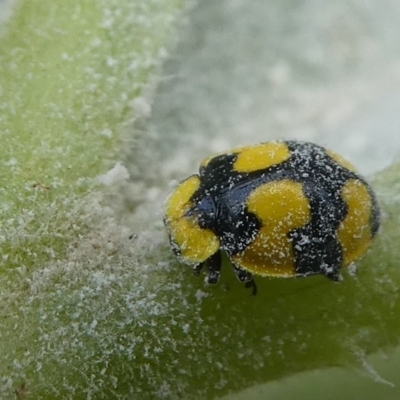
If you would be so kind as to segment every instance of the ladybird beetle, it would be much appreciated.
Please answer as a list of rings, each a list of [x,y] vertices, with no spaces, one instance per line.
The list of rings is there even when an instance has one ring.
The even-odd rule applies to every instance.
[[[313,143],[297,141],[272,141],[256,145],[238,148],[206,158],[200,165],[199,174],[192,175],[180,183],[167,200],[164,222],[169,235],[172,250],[182,262],[192,265],[197,274],[205,265],[208,270],[207,283],[217,283],[220,274],[221,260],[221,250],[225,252],[231,261],[237,278],[256,293],[253,275],[272,277],[295,277],[322,274],[335,281],[339,280],[341,268],[346,267],[365,253],[378,230],[380,218],[379,206],[371,188],[350,163],[337,154]]]

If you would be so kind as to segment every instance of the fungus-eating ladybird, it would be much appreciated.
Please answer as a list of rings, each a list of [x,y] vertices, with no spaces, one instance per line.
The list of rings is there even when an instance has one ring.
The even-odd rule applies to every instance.
[[[273,141],[251,146],[238,148],[207,158],[201,163],[199,174],[190,176],[179,184],[167,200],[164,222],[168,232],[172,249],[181,261],[194,266],[194,271],[198,273],[204,265],[208,268],[207,283],[216,283],[219,278],[221,263],[221,251],[225,252],[231,261],[238,279],[257,292],[252,275],[275,277],[292,277],[322,274],[335,281],[339,279],[340,269],[347,266],[366,252],[379,227],[380,213],[376,198],[370,186],[355,170],[351,164],[335,153],[312,143],[296,141]]]

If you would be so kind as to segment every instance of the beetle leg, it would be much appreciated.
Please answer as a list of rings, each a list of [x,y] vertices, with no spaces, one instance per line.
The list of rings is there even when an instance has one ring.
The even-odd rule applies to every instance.
[[[201,262],[203,263],[198,264],[193,267],[193,273],[197,276],[198,276],[205,265],[205,262]]]
[[[339,272],[339,269],[336,270],[332,272],[326,273],[325,272],[325,276],[333,281],[337,282],[341,280],[341,276]]]
[[[336,266],[329,266],[331,267],[326,267],[321,269],[321,273],[327,277],[328,278],[336,282],[340,281],[341,277],[340,272],[340,267]]]
[[[208,274],[206,280],[207,284],[216,284],[218,281],[220,276],[221,262],[221,253],[222,252],[218,251],[207,260],[208,266]]]
[[[252,294],[255,295],[257,294],[257,287],[253,278],[252,274],[235,265],[233,265],[235,274],[237,278],[240,282],[244,282],[246,288],[252,288]]]
[[[235,265],[233,265],[235,274],[237,278],[240,282],[250,282],[252,279],[252,274]]]
[[[245,287],[248,288],[252,288],[252,294],[253,296],[257,295],[257,286],[254,280],[255,279],[251,279],[251,280],[245,283]]]

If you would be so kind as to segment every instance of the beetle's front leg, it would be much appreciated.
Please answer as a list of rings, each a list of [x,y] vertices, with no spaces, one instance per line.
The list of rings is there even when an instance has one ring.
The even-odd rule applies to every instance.
[[[208,271],[207,272],[206,282],[209,284],[216,284],[218,281],[220,276],[221,262],[221,253],[222,252],[218,251],[205,261],[193,267],[193,271],[195,275],[199,275],[202,269],[207,266]]]
[[[216,284],[218,281],[220,276],[221,264],[221,253],[222,252],[218,251],[207,260],[208,268],[208,274],[206,280],[207,284]]]
[[[233,265],[235,274],[238,280],[241,282],[245,283],[245,287],[248,288],[252,288],[252,294],[255,295],[257,294],[257,287],[253,278],[252,274],[235,265]]]

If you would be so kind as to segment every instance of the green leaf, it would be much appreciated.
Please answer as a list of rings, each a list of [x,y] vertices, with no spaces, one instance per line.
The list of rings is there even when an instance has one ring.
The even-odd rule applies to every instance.
[[[128,137],[125,123],[136,116],[131,107],[139,101],[146,106],[145,91],[151,84],[167,46],[171,43],[171,32],[183,2],[179,0],[145,0],[141,1],[115,0],[53,1],[49,4],[39,0],[22,0],[14,6],[13,14],[3,27],[0,42],[0,132],[1,140],[0,169],[0,300],[2,304],[0,338],[0,391],[2,399],[14,397],[13,390],[22,387],[32,398],[74,392],[72,382],[62,377],[62,369],[55,369],[61,361],[67,369],[84,368],[77,357],[75,368],[72,356],[62,355],[43,328],[53,318],[47,312],[51,309],[58,315],[64,314],[50,297],[58,293],[74,309],[74,293],[56,285],[62,283],[62,266],[69,265],[77,271],[84,265],[75,266],[72,254],[84,237],[90,234],[88,215],[92,218],[97,209],[86,205],[97,201],[98,193],[96,177],[115,164]],[[61,276],[46,289],[41,290],[49,273],[60,270]],[[85,249],[86,258],[93,260],[98,249],[94,243]],[[74,348],[74,339],[66,338],[69,347]],[[120,165],[121,177],[128,173]],[[108,219],[103,210],[98,218]]]
[[[358,265],[357,271],[344,272],[344,281],[335,283],[318,276],[294,280],[257,279],[259,295],[253,296],[236,280],[227,261],[218,287],[206,287],[202,278],[192,276],[189,269],[179,264],[170,252],[161,221],[163,212],[158,208],[165,193],[159,187],[144,191],[142,181],[128,182],[128,171],[120,162],[120,151],[126,144],[127,133],[122,125],[131,115],[130,102],[140,96],[135,109],[146,107],[143,90],[157,67],[161,48],[165,44],[176,14],[182,5],[176,0],[110,1],[53,1],[50,7],[39,0],[25,0],[20,3],[6,27],[0,50],[1,131],[3,147],[1,157],[1,240],[0,299],[2,306],[0,336],[0,392],[4,398],[93,398],[97,399],[212,398],[296,374],[332,366],[365,368],[368,354],[398,346],[400,333],[398,292],[399,181],[399,165],[394,166],[376,177],[374,182],[384,213],[382,229],[371,250]],[[106,205],[116,199],[115,191],[128,191],[138,202],[130,216],[126,212],[121,223],[117,212]],[[108,189],[99,189],[94,178],[101,175]]]

